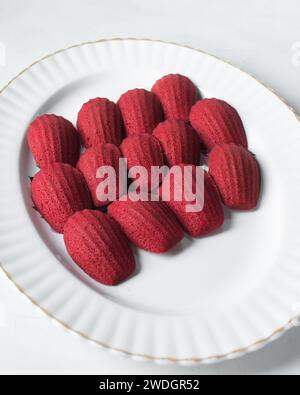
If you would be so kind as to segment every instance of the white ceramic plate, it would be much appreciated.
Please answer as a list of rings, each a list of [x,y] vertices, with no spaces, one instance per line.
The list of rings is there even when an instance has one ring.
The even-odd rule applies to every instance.
[[[168,43],[129,39],[125,40],[108,40],[76,46],[45,58],[24,71],[5,88],[0,97],[0,257],[4,271],[19,289],[46,313],[73,331],[105,347],[137,358],[176,363],[210,362],[233,357],[258,348],[275,338],[291,325],[300,311],[300,160],[300,125],[295,115],[278,97],[247,74],[213,57],[196,50]],[[256,212],[228,212],[224,229],[215,235],[197,240],[186,240],[180,248],[163,256],[138,251],[139,274],[118,287],[107,287],[97,284],[78,269],[66,253],[61,236],[54,233],[32,208],[29,177],[37,171],[26,144],[25,137],[27,126],[38,113],[58,113],[75,122],[78,111],[83,103],[92,97],[101,96],[116,100],[126,90],[136,87],[150,88],[157,78],[171,72],[178,72],[188,76],[197,84],[204,96],[225,99],[238,109],[244,122],[251,150],[256,154],[263,172],[263,189],[261,202]]]

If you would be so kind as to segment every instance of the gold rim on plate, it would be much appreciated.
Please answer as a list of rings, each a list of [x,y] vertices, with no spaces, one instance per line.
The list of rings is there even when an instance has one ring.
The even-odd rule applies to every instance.
[[[48,311],[38,304],[39,303],[28,295],[25,290],[16,283],[0,262],[0,267],[6,276],[25,297],[41,311],[56,322],[60,324],[66,329],[95,344],[105,349],[126,355],[132,357],[139,358],[150,361],[162,361],[174,363],[199,363],[219,362],[228,359],[234,358],[259,349],[276,339],[294,326],[299,320],[300,316],[300,312],[292,317],[283,325],[277,329],[268,336],[253,343],[248,346],[220,355],[216,355],[203,358],[198,357],[192,358],[181,358],[181,359],[169,357],[157,357],[141,354],[137,354],[124,350],[115,348],[101,342],[93,339],[81,332],[75,330],[64,322],[58,319]],[[23,70],[6,84],[0,91],[0,95],[18,78],[35,65],[50,57],[70,49],[102,42],[113,41],[140,41],[159,42],[193,50],[214,58],[233,67],[243,73],[251,77],[277,97],[292,113],[296,118],[300,122],[300,117],[292,107],[288,105],[284,99],[277,94],[274,90],[263,83],[249,73],[218,57],[196,48],[189,46],[167,41],[141,38],[130,38],[123,38],[101,39],[94,41],[85,42],[64,48],[47,55],[36,61]]]

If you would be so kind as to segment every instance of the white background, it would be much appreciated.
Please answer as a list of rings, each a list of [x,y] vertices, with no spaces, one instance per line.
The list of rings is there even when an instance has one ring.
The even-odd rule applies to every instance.
[[[194,46],[227,60],[252,74],[272,88],[300,113],[300,56],[296,56],[293,45],[300,42],[300,9],[299,0],[150,0],[50,0],[0,0],[0,51],[3,43],[6,49],[6,63],[2,65],[4,59],[0,57],[0,86],[4,85],[20,71],[36,60],[47,54],[70,45],[100,38],[127,37],[156,38]],[[35,374],[190,374],[300,374],[300,329],[295,328],[279,340],[260,351],[237,360],[214,365],[189,368],[166,366],[157,366],[149,363],[137,362],[110,354],[55,325],[22,297],[1,273],[0,280],[0,373],[22,374],[26,373]],[[283,141],[286,131],[282,130]]]

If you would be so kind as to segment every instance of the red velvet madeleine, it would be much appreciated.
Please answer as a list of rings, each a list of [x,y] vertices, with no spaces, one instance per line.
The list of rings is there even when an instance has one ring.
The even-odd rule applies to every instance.
[[[144,177],[140,175],[140,183],[150,186],[151,182],[151,174],[152,166],[158,166],[160,167],[164,165],[164,159],[161,147],[158,141],[152,135],[148,134],[137,134],[128,137],[124,139],[120,147],[123,155],[128,161],[128,169],[131,169],[136,166],[142,166],[146,169],[148,173],[148,177],[144,179]],[[153,188],[158,187],[158,185],[154,185]]]
[[[232,144],[223,144],[214,147],[209,156],[209,173],[214,179],[222,197],[224,204],[233,209],[249,210],[254,209],[257,205],[260,193],[260,183],[261,181],[259,165],[253,154],[246,150],[244,147]]]
[[[182,177],[178,179],[175,177],[165,178],[162,187],[170,187],[170,200],[166,201],[166,203],[171,209],[177,217],[186,232],[190,235],[194,237],[204,236],[213,232],[222,226],[224,222],[224,211],[220,195],[216,186],[212,178],[206,172],[201,169],[202,175],[205,178],[197,180],[196,175],[196,167],[182,164],[179,167],[181,170]],[[201,211],[189,212],[187,210],[187,205],[192,204],[194,207],[195,201],[188,201],[183,193],[183,189],[185,176],[185,169],[191,170],[190,173],[192,176],[192,190],[195,194],[197,184],[199,192],[203,194],[203,187],[200,183],[204,181],[204,205]],[[175,191],[179,191],[185,199],[177,202],[175,198],[176,195]],[[162,188],[161,190],[161,198],[162,196]]]
[[[153,135],[160,143],[162,147],[167,165],[171,167],[182,163],[198,165],[200,163],[201,147],[201,142],[196,132],[184,121],[168,120],[161,123],[154,129]]]
[[[193,127],[198,133],[203,143],[209,151],[216,145],[224,143],[232,143],[246,147],[248,146],[246,134],[240,117],[237,111],[230,105],[224,101],[212,98],[214,99],[205,99],[195,104],[192,109],[190,115],[190,121]]]
[[[89,147],[103,143],[111,143],[118,146],[122,142],[123,133],[122,118],[118,106],[113,102],[105,98],[95,98],[84,104],[78,114],[77,127],[83,143],[85,147],[89,148]]]
[[[147,133],[151,134],[156,125],[163,120],[163,113],[161,105],[155,94],[144,89],[134,89],[128,91],[121,96],[118,102],[122,115],[127,136],[142,133]]]
[[[183,239],[184,235],[182,230],[174,214],[164,202],[159,202],[149,201],[145,202],[141,201],[135,202],[129,200],[125,201],[117,201],[112,203],[108,208],[108,214],[119,223],[123,231],[127,236],[131,242],[140,248],[155,253],[162,253],[167,251],[174,247]]]
[[[81,156],[76,167],[83,175],[89,188],[95,207],[101,207],[106,205],[110,202],[106,199],[106,195],[101,197],[98,187],[107,175],[103,178],[99,178],[98,171],[102,166],[110,166],[115,170],[116,178],[116,198],[118,198],[120,192],[121,194],[125,191],[119,189],[120,176],[119,171],[119,161],[122,157],[120,150],[114,144],[99,144],[87,149]]]
[[[58,162],[71,164],[71,165],[75,166],[79,157],[80,149],[80,139],[77,131],[71,122],[62,117],[51,114],[52,115],[43,115],[36,118],[29,126],[27,134],[27,140],[29,147],[36,162],[39,167],[42,168],[50,164]]]
[[[115,285],[127,279],[135,270],[135,259],[128,240],[121,230],[117,223],[106,215],[98,211],[87,210],[76,213],[68,219],[64,229],[64,240],[68,252],[77,265],[91,277],[95,280],[106,285]]]
[[[171,119],[189,121],[189,114],[192,107],[200,97],[197,87],[194,84],[188,77],[178,74],[170,74],[163,77],[156,82],[153,87],[152,90],[157,96],[161,102],[163,107],[164,113],[166,119]]]
[[[63,164],[58,163],[47,166],[35,175],[31,185],[32,199],[35,206],[42,216],[56,232],[62,233],[65,224],[69,217],[78,211],[92,207],[92,203],[87,186],[83,177],[79,171],[68,164]]]

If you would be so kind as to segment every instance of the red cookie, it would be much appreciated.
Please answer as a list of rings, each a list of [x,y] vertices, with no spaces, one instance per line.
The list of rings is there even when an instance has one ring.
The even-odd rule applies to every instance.
[[[184,236],[183,232],[174,214],[167,206],[164,202],[157,202],[151,201],[145,202],[141,201],[135,202],[129,200],[127,201],[117,201],[111,204],[108,208],[108,214],[119,223],[123,231],[127,236],[131,242],[140,248],[155,253],[162,253],[168,251],[180,242]]]
[[[111,201],[116,199],[107,200],[107,194],[101,197],[101,193],[98,187],[108,176],[106,175],[100,178],[98,172],[99,169],[104,166],[109,166],[115,171],[116,179],[116,186],[115,190],[117,199],[119,197],[119,184],[120,180],[119,167],[119,161],[122,156],[120,151],[114,144],[100,144],[86,150],[81,156],[77,165],[77,169],[83,174],[89,188],[95,207],[99,207],[106,206]],[[124,192],[122,188],[121,193]],[[111,190],[107,192],[113,191]]]
[[[121,143],[123,135],[122,128],[122,120],[119,108],[115,103],[105,98],[96,98],[85,103],[79,112],[78,116],[77,125],[78,130],[81,136],[82,141],[85,147],[89,148],[89,147],[103,143],[111,143],[118,146]]]
[[[224,212],[222,202],[217,188],[212,178],[206,172],[199,168],[203,175],[197,179],[196,174],[196,166],[182,165],[179,166],[182,172],[179,178],[174,177],[166,178],[161,188],[161,196],[163,187],[170,188],[170,200],[165,202],[177,217],[186,232],[193,237],[197,237],[209,234],[213,232],[222,226],[224,222]],[[204,192],[204,206],[199,211],[189,212],[187,210],[188,205],[192,205],[195,208],[196,199],[193,201],[187,199],[185,194],[184,183],[186,173],[187,169],[191,175],[192,183],[190,189],[194,194],[197,190],[196,185],[199,192],[198,202],[203,202],[203,190]],[[180,201],[176,201],[175,197],[176,195],[175,191],[179,191],[183,199]]]
[[[163,113],[161,105],[157,97],[153,93],[143,89],[134,89],[128,91],[121,96],[118,103],[121,111],[127,135],[130,135],[142,133],[147,133],[151,134],[156,125],[163,120]]]
[[[76,213],[68,219],[64,229],[64,241],[69,254],[78,266],[91,277],[98,282],[108,285],[115,285],[127,279],[135,270],[135,259],[128,240],[121,230],[117,223],[106,215],[98,211],[86,210]]]
[[[42,168],[50,164],[58,162],[72,164],[70,165],[75,166],[79,157],[80,149],[80,140],[78,132],[74,127],[71,122],[60,116],[52,115],[43,115],[38,117],[30,124],[27,135],[27,141],[33,156],[38,166]]]
[[[124,139],[120,147],[123,155],[128,161],[128,168],[131,169],[136,166],[142,166],[148,171],[148,176],[139,175],[141,184],[151,186],[151,172],[152,166],[158,166],[160,167],[164,165],[164,158],[162,152],[161,147],[159,143],[152,135],[148,134],[137,134],[128,137]],[[153,188],[160,186],[158,185],[153,185]]]
[[[62,233],[65,224],[69,217],[78,211],[93,207],[87,186],[83,177],[79,171],[68,164],[63,164],[57,163],[47,166],[35,175],[31,185],[32,199],[35,206],[42,216],[56,232]]]
[[[153,87],[152,90],[157,96],[161,102],[164,112],[165,118],[170,119],[188,121],[189,119],[189,114],[192,107],[199,98],[199,93],[197,88],[194,84],[188,77],[178,74],[171,74],[165,76],[157,81]]]
[[[246,149],[248,146],[247,139],[241,118],[235,109],[223,100],[213,99],[205,99],[195,104],[192,109],[190,115],[190,121],[193,127],[198,133],[201,139],[201,140],[209,151],[216,145],[226,143],[232,143],[244,146]]]
[[[157,126],[152,135],[159,141],[162,146],[167,165],[171,167],[182,163],[189,164],[199,165],[200,161],[201,143],[197,134],[185,121],[167,120]]]
[[[260,193],[260,183],[261,181],[259,165],[254,156],[243,147],[232,144],[222,144],[222,145],[214,147],[209,156],[209,173],[214,179],[222,197],[224,204],[233,209],[249,210],[254,209],[257,205]]]

